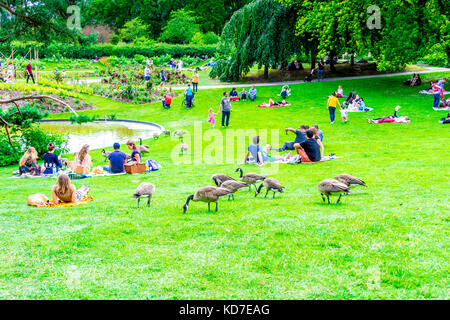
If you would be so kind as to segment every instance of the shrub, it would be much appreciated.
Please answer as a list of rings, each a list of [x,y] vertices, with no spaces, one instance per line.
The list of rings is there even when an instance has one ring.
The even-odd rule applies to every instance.
[[[219,36],[212,32],[207,32],[203,37],[203,44],[207,45],[211,45],[216,44],[219,42],[220,38]]]
[[[67,141],[66,137],[60,134],[54,133],[48,133],[44,131],[38,126],[34,126],[30,128],[23,131],[20,139],[25,149],[31,146],[35,148],[39,155],[40,156],[47,152],[47,145],[51,142],[56,146],[55,153],[58,155],[66,153],[69,151],[67,147]]]
[[[83,114],[82,114],[77,117],[78,116],[72,115],[69,118],[69,119],[72,124],[75,123],[80,124],[84,123],[91,122],[95,121],[98,117],[95,115],[91,117],[87,115]]]
[[[21,146],[19,140],[17,136],[13,136],[11,137],[13,144],[14,148],[12,148],[7,137],[6,133],[0,133],[0,167],[15,164],[17,164],[21,156]]]

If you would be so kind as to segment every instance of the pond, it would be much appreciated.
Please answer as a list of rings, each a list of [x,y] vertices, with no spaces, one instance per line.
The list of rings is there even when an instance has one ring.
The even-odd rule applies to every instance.
[[[56,121],[50,120],[41,122],[41,127],[44,131],[68,135],[68,148],[70,153],[78,152],[83,144],[88,144],[91,149],[95,149],[111,147],[114,142],[118,142],[123,145],[128,139],[133,139],[139,144],[139,138],[146,139],[153,137],[155,133],[161,134],[163,128],[159,125],[146,122],[120,120],[112,121],[98,121],[79,124],[71,124],[70,121]]]

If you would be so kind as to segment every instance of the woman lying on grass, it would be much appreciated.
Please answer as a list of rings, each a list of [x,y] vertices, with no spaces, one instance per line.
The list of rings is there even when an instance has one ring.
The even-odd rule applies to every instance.
[[[264,103],[258,106],[259,107],[282,107],[288,105],[288,101],[287,103],[286,100],[283,100],[275,103],[273,99],[269,99],[269,103]]]
[[[90,187],[82,186],[78,191],[76,188],[71,182],[67,174],[62,174],[58,177],[56,185],[52,186],[52,199],[55,204],[58,204],[62,202],[73,203],[83,200],[87,195],[90,190]]]

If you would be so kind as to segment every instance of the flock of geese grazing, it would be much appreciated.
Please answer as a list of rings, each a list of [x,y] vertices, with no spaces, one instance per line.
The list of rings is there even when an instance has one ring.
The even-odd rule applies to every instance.
[[[183,207],[183,213],[186,213],[191,201],[196,202],[203,202],[208,204],[208,211],[211,211],[210,204],[215,202],[215,211],[218,212],[218,201],[221,197],[228,196],[228,200],[234,200],[234,195],[237,191],[247,188],[250,192],[253,186],[255,190],[255,198],[265,187],[265,198],[269,192],[273,192],[272,198],[275,198],[275,192],[284,193],[285,188],[277,179],[251,172],[244,174],[242,169],[239,168],[234,171],[240,173],[239,181],[225,174],[214,174],[211,178],[217,186],[207,186],[199,188],[194,194],[189,195]],[[367,187],[364,181],[349,174],[340,174],[334,179],[328,179],[321,181],[318,185],[318,189],[324,202],[326,197],[330,205],[330,196],[339,196],[336,205],[340,202],[342,196],[351,193],[350,187],[356,185]],[[132,198],[138,199],[138,208],[139,206],[140,198],[148,198],[147,204],[150,206],[152,197],[155,192],[155,186],[150,183],[141,183],[136,190]],[[255,186],[260,183],[259,187]]]

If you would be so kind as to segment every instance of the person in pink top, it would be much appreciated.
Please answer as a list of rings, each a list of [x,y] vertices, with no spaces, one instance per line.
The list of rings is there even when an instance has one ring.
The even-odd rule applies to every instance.
[[[31,77],[31,78],[33,82],[34,85],[35,83],[35,82],[32,69],[31,61],[30,60],[26,67],[27,79],[27,85],[30,77]]]
[[[208,121],[211,125],[211,129],[214,129],[215,123],[216,123],[215,116],[216,115],[218,114],[216,112],[215,114],[212,108],[209,109]]]
[[[443,94],[443,88],[439,86],[437,82],[436,81],[432,81],[431,84],[431,86],[434,98],[433,108],[437,108],[439,107],[441,95]]]

